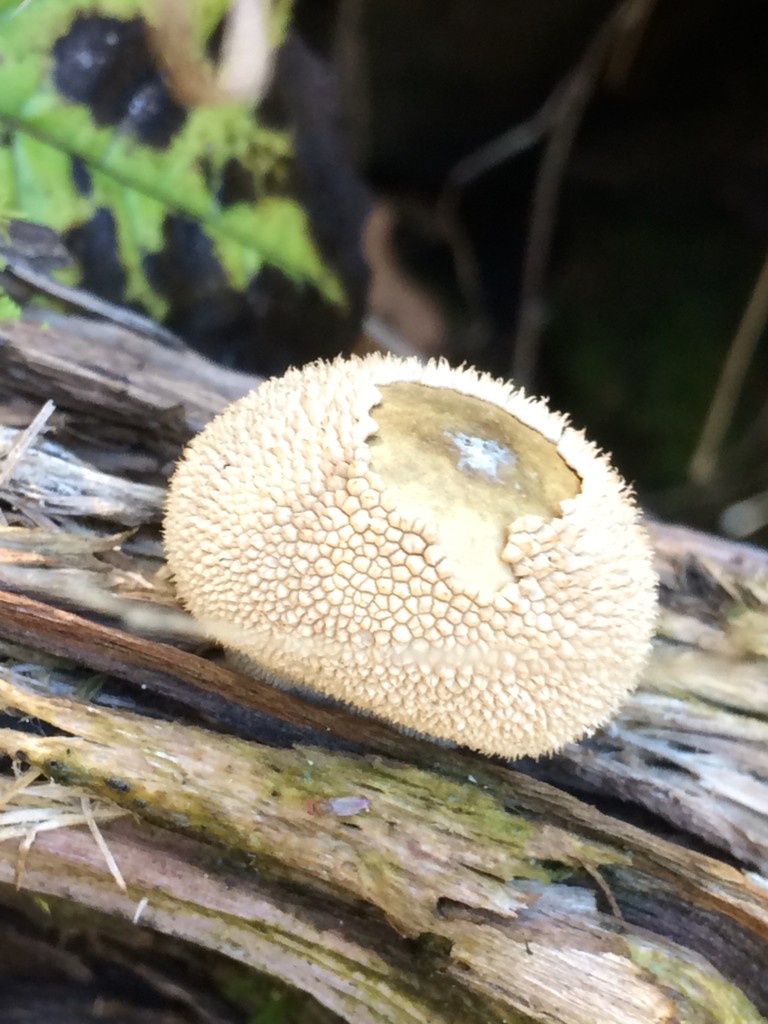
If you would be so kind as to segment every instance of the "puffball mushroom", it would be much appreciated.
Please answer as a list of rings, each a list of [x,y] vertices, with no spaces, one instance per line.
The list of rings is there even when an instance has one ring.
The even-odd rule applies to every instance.
[[[650,550],[632,496],[605,456],[545,403],[473,369],[378,355],[306,366],[269,381],[224,410],[189,445],[170,483],[165,522],[165,550],[180,598],[210,637],[246,656],[279,681],[300,684],[412,730],[506,757],[548,753],[593,731],[612,717],[636,681],[648,654],[655,615],[655,585]]]

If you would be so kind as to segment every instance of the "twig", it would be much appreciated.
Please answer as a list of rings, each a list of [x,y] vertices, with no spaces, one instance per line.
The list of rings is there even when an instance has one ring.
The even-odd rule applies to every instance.
[[[15,799],[15,798],[39,778],[41,774],[39,770],[35,768],[31,768],[27,770],[18,773],[13,781],[5,785],[0,790],[0,810]]]
[[[48,421],[55,410],[55,404],[49,399],[41,408],[28,426],[17,437],[5,455],[0,458],[0,491],[12,478],[18,465],[43,431]]]
[[[636,4],[628,11],[627,20],[624,32],[618,40],[609,60],[605,75],[606,82],[609,87],[615,89],[620,88],[626,81],[630,72],[643,39],[644,34],[657,5],[657,0],[645,0]]]
[[[619,920],[623,921],[624,917],[615,896],[607,882],[603,877],[599,870],[595,866],[582,861],[582,866],[587,874],[592,878],[604,896],[610,907],[612,915]]]
[[[520,304],[510,367],[511,377],[524,386],[531,387],[542,323],[542,285],[547,264],[554,230],[558,198],[570,151],[604,57],[606,43],[605,28],[599,37],[599,46],[593,45],[568,84],[554,129],[549,137],[536,180],[520,290]]]
[[[465,189],[476,179],[505,162],[511,160],[541,143],[550,129],[560,100],[559,86],[531,118],[513,127],[458,161],[448,174],[435,210],[436,221],[451,247],[458,286],[468,307],[477,312],[484,307],[478,268],[472,245],[459,216],[459,205]]]
[[[478,269],[472,246],[458,216],[459,203],[466,187],[482,175],[547,140],[536,181],[520,290],[520,307],[510,365],[511,373],[519,383],[531,385],[541,325],[541,301],[542,283],[548,260],[560,190],[569,155],[586,106],[595,89],[601,72],[618,44],[629,37],[629,43],[621,49],[620,71],[625,75],[657,0],[624,0],[605,20],[579,61],[558,84],[535,114],[459,161],[449,172],[436,208],[437,219],[452,248],[457,279],[465,300],[472,309],[481,310],[484,306]]]
[[[108,868],[118,887],[125,892],[127,888],[124,878],[110,849],[99,828],[91,807],[91,799],[87,796],[81,796],[82,813],[95,842],[106,862]]]
[[[720,376],[699,441],[689,465],[688,478],[696,484],[704,484],[711,480],[717,469],[718,459],[755,349],[768,320],[768,256],[766,256],[723,365]]]
[[[449,173],[440,202],[448,205],[455,200],[464,188],[482,175],[503,163],[515,158],[541,142],[553,125],[556,113],[561,101],[561,86],[552,93],[541,107],[530,119],[515,126],[461,159],[454,166]]]
[[[8,260],[3,272],[44,294],[60,300],[76,308],[93,314],[113,323],[155,340],[166,347],[178,351],[186,350],[186,344],[174,334],[151,319],[134,311],[107,301],[79,288],[62,284],[23,261]]]
[[[604,22],[577,64],[557,91],[558,97],[553,124],[541,162],[535,187],[520,289],[520,306],[511,357],[510,371],[515,380],[527,387],[532,385],[542,324],[542,302],[543,282],[548,262],[561,188],[570,153],[587,105],[595,90],[601,73],[617,43],[628,31],[635,37],[637,22],[645,23],[643,17],[656,0],[625,0]]]
[[[268,715],[283,722],[292,729],[326,732],[345,741],[375,746],[377,751],[402,757],[417,756],[418,749],[433,751],[433,745],[398,733],[384,722],[360,716],[343,708],[312,703],[263,681],[246,676],[168,644],[143,639],[17,594],[0,591],[0,639],[78,662],[98,672],[106,672],[182,705],[238,735],[246,734],[251,738],[264,728],[259,715]]]

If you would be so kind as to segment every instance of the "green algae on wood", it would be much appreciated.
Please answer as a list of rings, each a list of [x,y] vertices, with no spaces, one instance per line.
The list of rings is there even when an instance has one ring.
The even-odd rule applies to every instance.
[[[640,938],[627,937],[627,947],[633,961],[644,968],[669,989],[682,995],[683,999],[677,1008],[679,1024],[768,1024],[767,1018],[757,1012],[753,1004],[732,984],[702,958],[681,949],[677,957],[663,955],[649,943]]]
[[[442,897],[479,906],[492,905],[497,912],[512,916],[523,903],[506,884],[513,879],[548,880],[548,873],[528,848],[535,827],[506,813],[496,797],[469,783],[462,785],[412,767],[346,755],[333,755],[313,748],[286,750],[266,748],[200,730],[52,699],[34,697],[0,680],[0,698],[73,734],[77,737],[35,737],[0,731],[0,743],[19,751],[54,777],[72,784],[87,784],[92,791],[165,826],[201,835],[284,873],[296,871],[383,906],[390,920],[402,931],[413,936],[434,928],[434,902]],[[325,801],[348,795],[367,797],[371,809],[351,819],[313,812],[309,801]],[[615,861],[615,851],[605,849],[606,861]],[[128,787],[114,785],[115,778],[129,782]],[[434,828],[424,830],[425,820],[434,822]],[[404,857],[405,849],[418,857]]]

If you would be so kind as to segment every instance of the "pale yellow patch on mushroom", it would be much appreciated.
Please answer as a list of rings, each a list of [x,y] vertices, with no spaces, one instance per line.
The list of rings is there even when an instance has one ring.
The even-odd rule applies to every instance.
[[[370,467],[396,498],[398,506],[434,526],[436,538],[458,579],[479,589],[499,589],[514,578],[509,564],[501,558],[509,524],[528,512],[549,519],[560,513],[560,502],[579,493],[580,481],[557,452],[556,446],[501,407],[447,388],[428,388],[423,384],[397,382],[381,386],[381,402],[370,411],[378,428],[367,440],[371,451]]]

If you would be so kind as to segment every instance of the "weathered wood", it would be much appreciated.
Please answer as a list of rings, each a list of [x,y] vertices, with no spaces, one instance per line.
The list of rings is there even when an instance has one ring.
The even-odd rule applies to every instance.
[[[762,551],[651,523],[662,586],[658,644],[641,686],[607,730],[551,759],[508,765],[397,733],[385,724],[275,689],[221,665],[173,602],[157,541],[164,477],[185,438],[234,395],[255,384],[149,342],[96,333],[86,339],[59,324],[4,327],[0,341],[0,463],[46,398],[58,403],[46,437],[28,445],[0,486],[6,525],[0,528],[0,705],[14,711],[0,730],[0,750],[132,817],[102,827],[128,890],[121,892],[88,830],[68,828],[40,833],[23,860],[23,889],[132,920],[138,907],[140,924],[218,950],[312,993],[348,1021],[495,1021],[576,1024],[761,1021],[768,1008],[768,723],[768,557]],[[0,903],[20,868],[17,840],[0,841]],[[101,691],[86,701],[81,691],[95,673],[106,674]],[[55,727],[55,736],[23,728],[31,719]],[[0,818],[23,799],[18,783]]]

